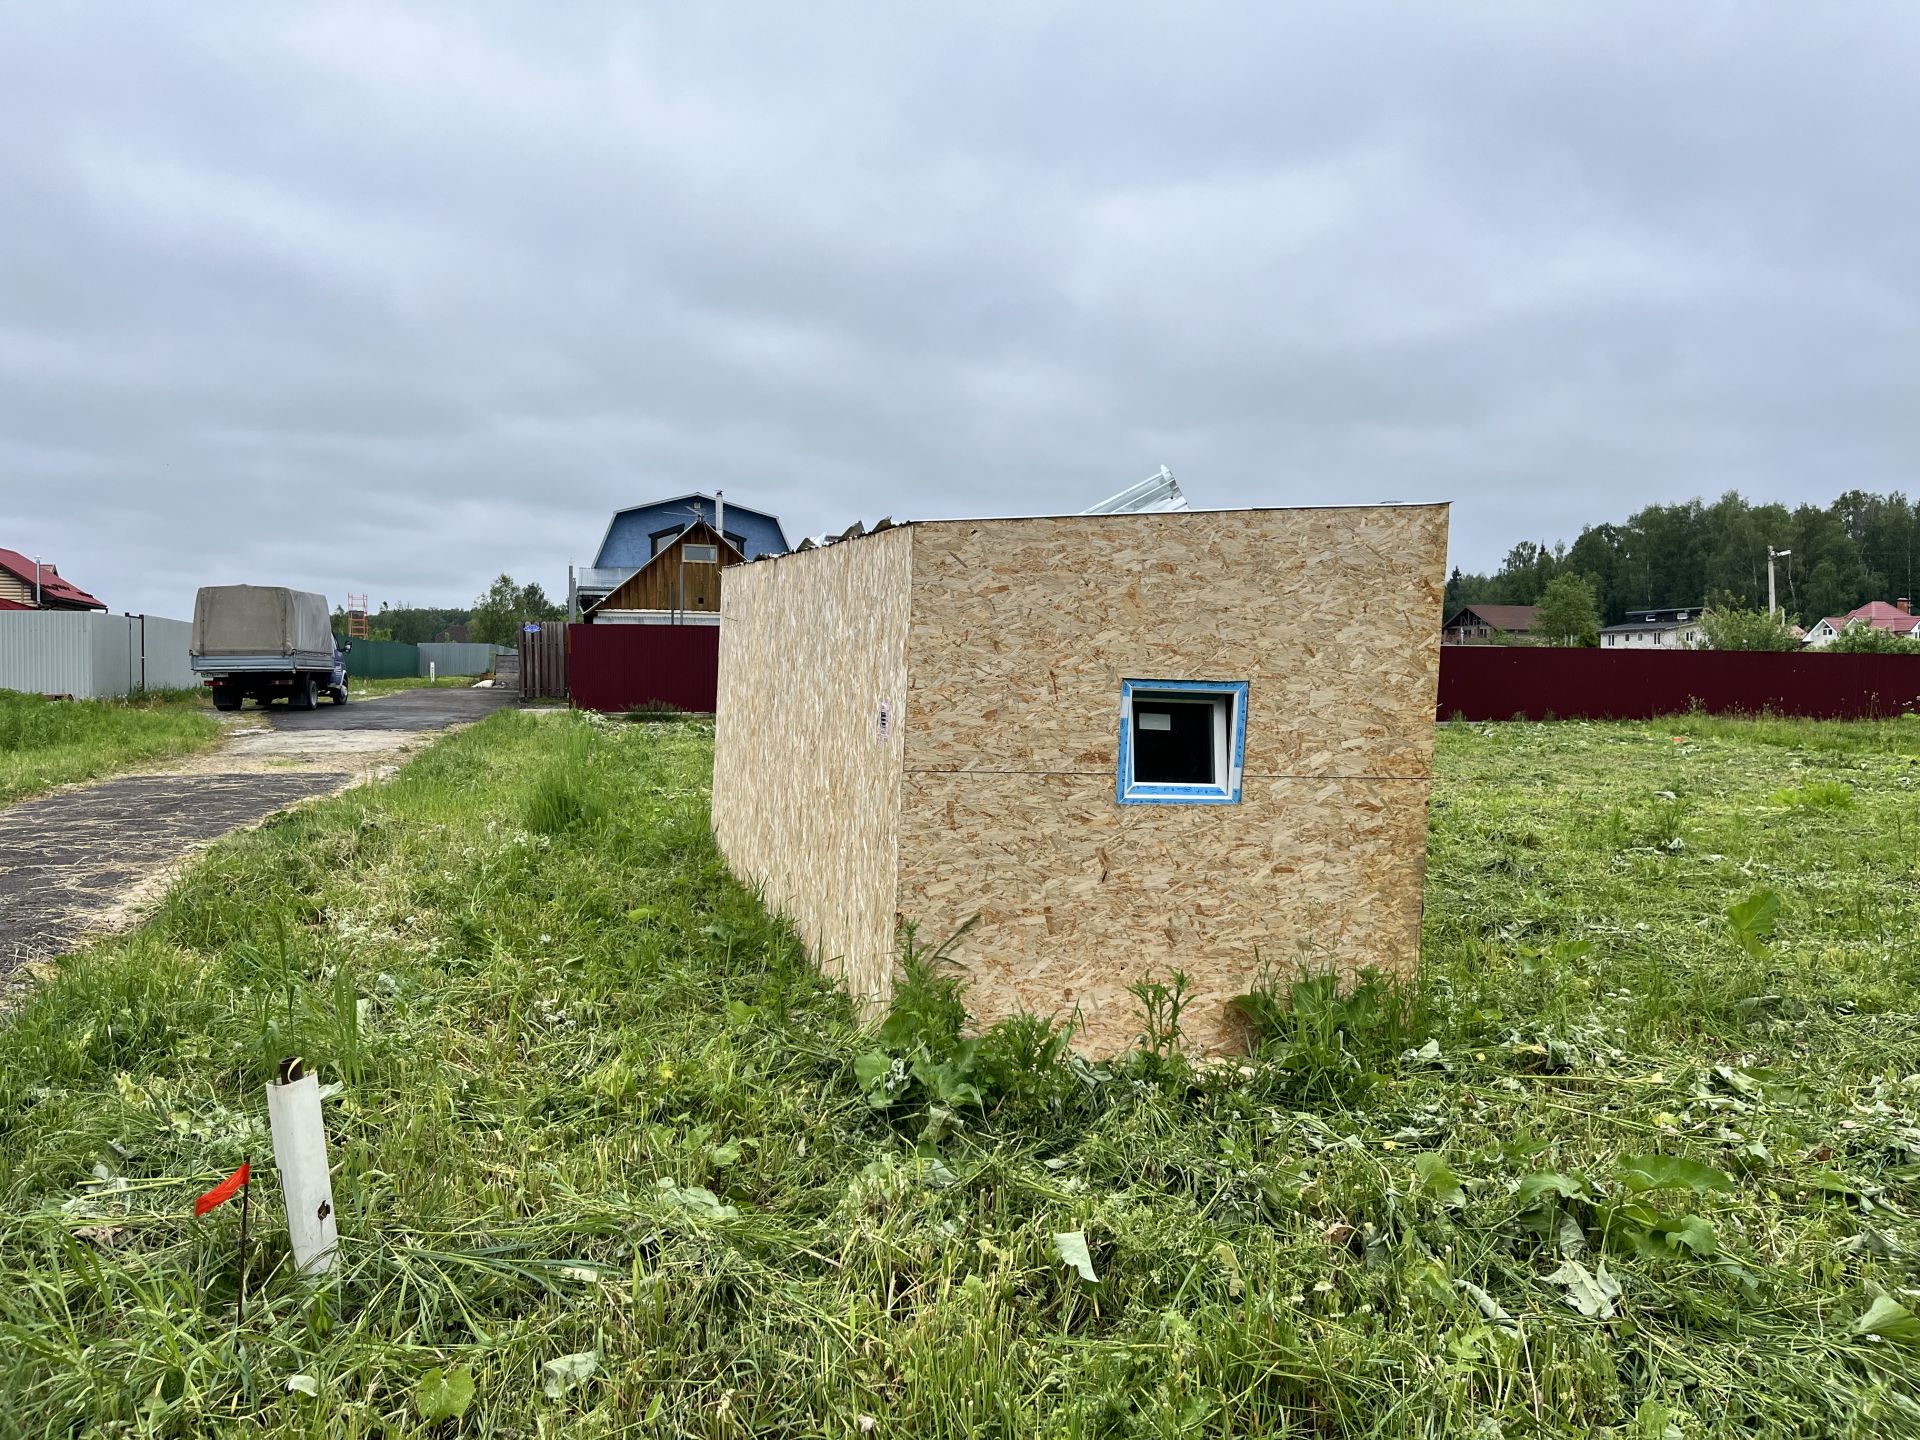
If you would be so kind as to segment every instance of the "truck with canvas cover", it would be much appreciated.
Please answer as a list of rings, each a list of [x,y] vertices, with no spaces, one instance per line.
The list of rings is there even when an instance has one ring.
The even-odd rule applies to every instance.
[[[296,709],[313,709],[322,690],[338,705],[347,701],[344,653],[332,634],[328,604],[321,594],[270,586],[230,585],[202,587],[197,593],[190,645],[191,666],[210,689],[217,710],[236,710],[248,696],[263,705],[283,697]]]

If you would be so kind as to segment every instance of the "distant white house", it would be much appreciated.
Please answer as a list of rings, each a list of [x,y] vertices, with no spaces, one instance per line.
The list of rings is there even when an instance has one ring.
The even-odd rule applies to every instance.
[[[1702,648],[1704,636],[1699,623],[1700,608],[1690,607],[1628,610],[1626,622],[1601,629],[1601,648],[1663,649],[1680,650]]]
[[[1872,601],[1843,615],[1823,618],[1807,631],[1806,642],[1809,647],[1822,647],[1831,643],[1846,628],[1862,625],[1905,637],[1920,638],[1920,618],[1911,614],[1911,601],[1904,596],[1891,604],[1881,601]]]

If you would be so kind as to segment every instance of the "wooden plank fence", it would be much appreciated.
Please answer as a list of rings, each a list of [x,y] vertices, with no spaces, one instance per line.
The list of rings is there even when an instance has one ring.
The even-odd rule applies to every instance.
[[[522,700],[547,699],[568,700],[568,664],[567,627],[564,622],[553,622],[534,633],[521,633],[519,649],[519,688]]]

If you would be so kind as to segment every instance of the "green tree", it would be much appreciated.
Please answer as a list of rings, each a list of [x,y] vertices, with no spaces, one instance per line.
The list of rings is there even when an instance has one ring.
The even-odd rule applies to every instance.
[[[1764,611],[1729,605],[1715,605],[1702,612],[1700,622],[1706,649],[1736,651],[1794,651],[1800,648],[1802,642],[1794,634],[1785,619]]]
[[[522,625],[528,621],[548,621],[562,618],[562,610],[547,598],[542,587],[535,581],[521,587],[504,571],[476,601],[468,621],[470,638],[476,642],[507,646],[517,646]]]
[[[1535,631],[1547,645],[1593,647],[1599,644],[1599,613],[1593,587],[1584,577],[1568,573],[1556,577],[1546,585],[1539,600]]]
[[[1448,583],[1448,611],[1473,602],[1537,604],[1551,580],[1566,572],[1583,576],[1594,588],[1603,624],[1620,622],[1629,608],[1699,605],[1705,596],[1726,596],[1726,608],[1759,609],[1766,604],[1767,549],[1791,551],[1777,566],[1778,598],[1788,611],[1816,618],[1844,613],[1866,601],[1920,595],[1920,506],[1905,495],[1847,491],[1827,506],[1755,504],[1731,490],[1709,504],[1701,499],[1644,507],[1623,521],[1588,524],[1570,546],[1525,540],[1513,546],[1493,574],[1456,573]]]

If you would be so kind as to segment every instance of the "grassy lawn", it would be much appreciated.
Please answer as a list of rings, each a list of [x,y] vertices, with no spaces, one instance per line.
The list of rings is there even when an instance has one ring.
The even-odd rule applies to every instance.
[[[461,676],[443,677],[431,682],[425,677],[404,677],[366,678],[349,676],[349,700],[377,697],[419,688],[466,688],[476,684],[480,676]]]
[[[1032,1023],[958,1042],[953,994],[923,960],[884,1030],[865,1028],[719,861],[705,827],[710,727],[502,713],[433,747],[387,785],[360,787],[217,846],[142,931],[69,960],[0,1033],[0,1434],[673,1435],[1891,1436],[1920,1434],[1920,1019],[1920,890],[1913,863],[1920,723],[1442,726],[1427,900],[1427,968],[1413,993],[1298,991],[1250,1065],[1193,1069],[1165,1046],[1108,1066],[1077,1062]],[[246,1157],[268,1162],[262,1088],[272,1059],[298,1052],[341,1088],[328,1105],[344,1258],[317,1288],[291,1278],[270,1163],[262,1163],[246,1328],[234,1337],[236,1209],[191,1220],[191,1198]]]
[[[62,785],[161,761],[213,745],[221,732],[201,691],[155,692],[129,701],[59,701],[0,689],[0,804]]]

